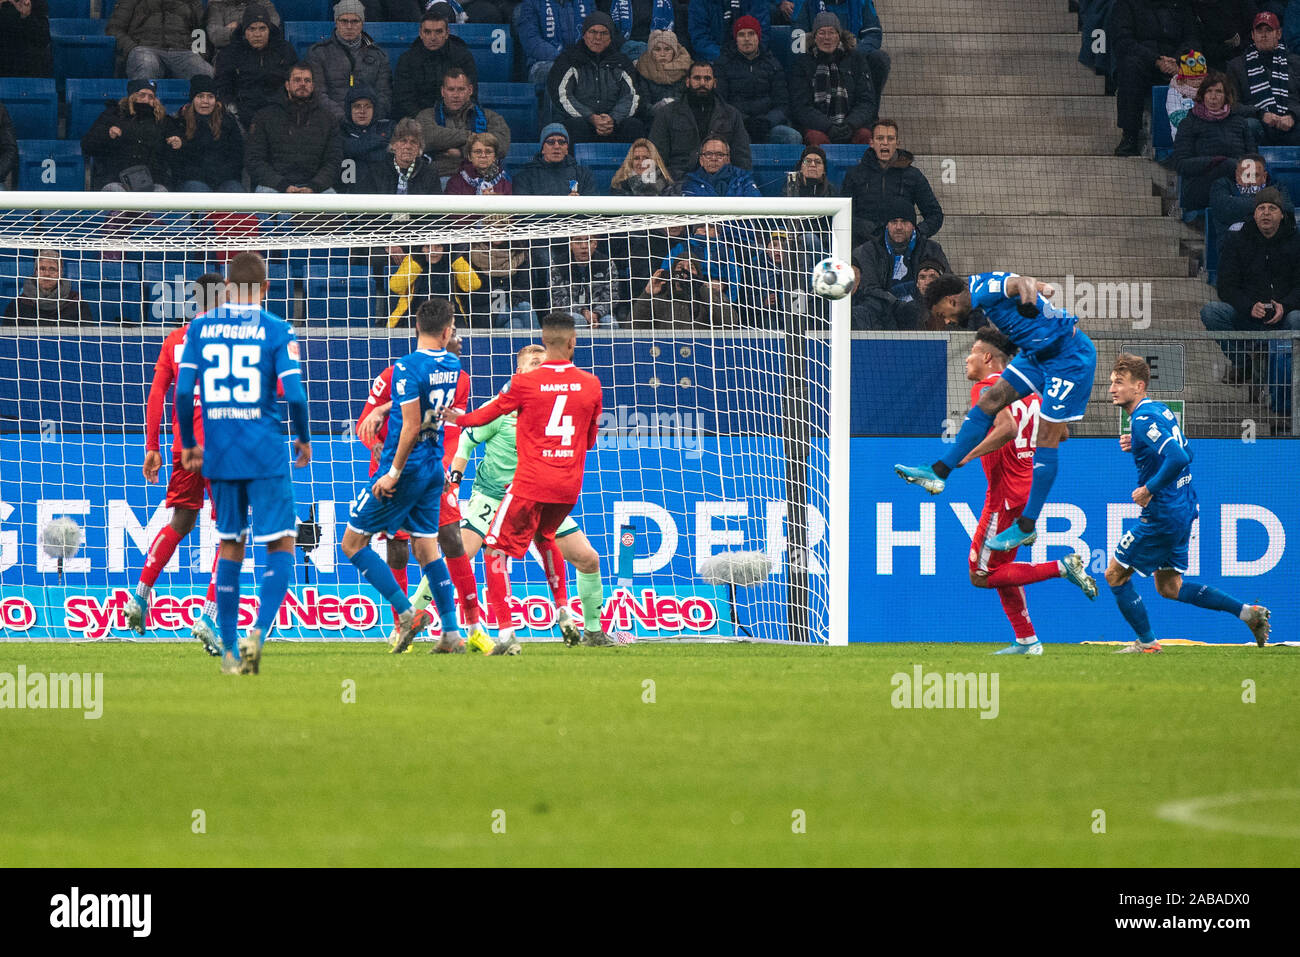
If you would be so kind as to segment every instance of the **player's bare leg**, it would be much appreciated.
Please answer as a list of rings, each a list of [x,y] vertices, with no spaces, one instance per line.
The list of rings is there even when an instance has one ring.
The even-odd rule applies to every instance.
[[[1020,397],[1015,388],[1004,379],[999,379],[991,388],[987,389],[967,414],[950,450],[939,460],[929,466],[907,466],[896,463],[895,470],[908,483],[917,484],[935,496],[944,490],[948,476],[987,435],[996,414]],[[1039,447],[1043,444],[1040,432]]]
[[[544,536],[539,533],[535,536],[534,543],[543,566],[556,610],[556,624],[560,629],[565,645],[570,647],[580,642],[582,636],[568,606],[568,599],[564,551],[554,535]],[[566,539],[583,533],[576,532],[565,536]]]
[[[484,552],[484,566],[489,605],[497,622],[497,639],[489,654],[495,656],[518,654],[521,649],[516,638],[514,620],[509,608],[510,586],[508,571],[509,558],[505,553],[489,547]]]
[[[601,618],[604,601],[604,590],[599,568],[599,556],[583,532],[579,530],[557,539],[564,559],[574,566],[577,572],[578,590],[583,609],[584,631],[578,643],[584,646],[602,647],[616,645],[615,641],[602,629]],[[566,645],[573,645],[567,632],[564,637]]]
[[[1116,599],[1120,611],[1138,636],[1136,641],[1120,649],[1117,653],[1158,653],[1163,650],[1151,630],[1148,616],[1141,598],[1136,591],[1131,581],[1133,570],[1121,564],[1113,558],[1105,573],[1106,581]]]
[[[1004,552],[1036,541],[1036,519],[1056,478],[1059,446],[1068,438],[1068,423],[1040,419],[1032,484],[1028,501],[1018,521],[988,541],[988,546],[992,549]]]
[[[199,515],[199,510],[180,507],[175,507],[170,522],[159,531],[151,544],[133,596],[127,603],[124,609],[128,628],[140,635],[145,635],[147,612],[153,587],[159,574],[171,559],[180,542],[193,530]]]
[[[343,553],[362,575],[398,612],[398,621],[389,639],[390,653],[400,654],[410,645],[416,635],[430,624],[432,619],[427,611],[414,609],[384,561],[368,546],[372,536],[348,526],[340,544]],[[417,544],[417,559],[419,554],[419,548]]]
[[[1165,598],[1231,614],[1246,623],[1259,647],[1265,647],[1271,630],[1269,609],[1261,605],[1247,604],[1211,586],[1185,583],[1180,572],[1174,568],[1157,569],[1154,576],[1158,593]]]

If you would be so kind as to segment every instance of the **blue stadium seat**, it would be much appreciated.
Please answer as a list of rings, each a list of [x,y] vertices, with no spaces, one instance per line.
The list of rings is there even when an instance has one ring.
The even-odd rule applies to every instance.
[[[18,190],[47,191],[77,191],[85,189],[85,165],[79,142],[47,139],[18,141],[19,159],[17,186]],[[47,160],[53,160],[53,167],[47,165]]]
[[[366,24],[365,29],[378,46],[384,50],[390,62],[390,67],[395,70],[399,59],[410,47],[419,34],[418,24],[413,22],[378,22]]]
[[[16,139],[52,139],[57,137],[58,100],[54,80],[42,78],[0,78],[0,100],[6,108],[14,123]]]
[[[477,93],[480,104],[501,114],[511,132],[511,142],[536,142],[539,136],[538,107],[535,88],[529,83],[494,83],[480,83]]]
[[[828,175],[830,182],[838,188],[841,184],[847,171],[859,163],[862,157],[871,147],[855,144],[828,144],[822,147],[827,155]],[[787,169],[792,169],[798,157],[797,153]],[[797,147],[801,153],[803,147]]]
[[[276,0],[275,6],[283,22],[302,21],[321,21],[329,19],[332,15],[332,4],[327,0]]]
[[[764,196],[777,197],[782,193],[788,172],[794,168],[804,147],[797,144],[755,144],[750,147],[753,164],[752,171],[755,182]]]
[[[307,278],[306,283],[306,317],[308,322],[324,322],[330,326],[369,326],[373,324],[374,309],[371,302],[369,278],[339,275],[328,278]]]
[[[508,24],[450,24],[450,32],[465,41],[469,46],[476,64],[480,83],[510,82],[513,65],[515,41]]]
[[[516,141],[513,137],[505,161],[506,170],[513,175],[515,171],[525,165],[532,160],[539,150],[539,146],[536,140],[528,141]]]
[[[68,79],[66,93],[68,106],[67,123],[67,138],[80,140],[111,102],[116,102],[126,97],[127,83],[125,79],[83,79]],[[188,102],[189,81],[178,79],[156,80],[158,97],[168,113],[174,113]]]
[[[48,0],[48,16],[52,19],[91,19],[91,5],[90,0]],[[102,15],[107,18],[109,13]]]
[[[315,43],[327,38],[331,35],[334,29],[333,20],[323,20],[321,21],[284,21],[284,32],[285,38],[297,51],[301,59],[305,58],[309,48]]]
[[[1300,167],[1300,147],[1266,147],[1260,147],[1258,152],[1265,160],[1270,171],[1276,166],[1283,167]]]
[[[269,287],[264,303],[266,309],[275,315],[287,320],[292,321],[295,311],[296,294],[293,280],[277,274],[272,270],[268,273]]]
[[[189,102],[189,81],[180,79],[162,79],[156,81],[158,97],[169,114],[173,114]]]
[[[772,26],[766,39],[767,45],[784,69],[788,72],[792,65],[795,57],[799,54],[805,52],[805,32],[801,29],[797,29],[790,26]]]
[[[1151,115],[1152,145],[1155,151],[1157,161],[1162,161],[1172,153],[1174,142],[1166,106],[1168,91],[1168,85],[1152,86]]]
[[[101,18],[106,21],[111,17],[113,10],[115,6],[116,0],[100,0]]]
[[[112,77],[114,73],[116,38],[104,34],[105,21],[90,19],[52,19],[50,22],[55,76],[62,79],[77,78]]]
[[[144,318],[144,291],[141,284],[141,269],[138,263],[107,260],[100,262],[98,280],[82,278],[81,294],[91,307],[96,322],[103,324],[125,323],[140,324]],[[83,270],[90,267],[88,263],[83,265]]]
[[[575,145],[574,152],[575,158],[579,164],[590,169],[599,195],[609,195],[609,182],[626,157],[631,145],[624,143],[587,143]]]

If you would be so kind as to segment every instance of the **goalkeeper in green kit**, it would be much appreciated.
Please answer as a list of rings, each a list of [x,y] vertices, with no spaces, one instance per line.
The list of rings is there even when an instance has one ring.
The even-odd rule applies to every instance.
[[[461,536],[467,558],[472,559],[482,547],[497,509],[515,475],[518,461],[516,438],[517,413],[509,413],[484,425],[464,428],[448,477],[448,485],[458,485],[470,457],[479,445],[484,445],[484,455],[476,470],[469,503],[461,522]],[[571,516],[566,517],[552,537],[535,542],[557,610],[557,622],[568,644],[577,644],[583,636],[569,609],[564,560],[579,566],[598,562],[596,552]],[[479,620],[478,594],[461,598],[472,648],[480,644],[474,640],[480,631],[486,639],[486,632]],[[540,345],[529,345],[520,350],[517,357],[517,374],[525,374],[539,367],[546,357],[546,350]],[[426,607],[433,598],[428,580],[422,580],[412,603],[417,610]],[[593,608],[597,621],[592,630],[601,630],[598,621],[602,603],[599,596],[583,596],[583,609]],[[584,577],[579,575],[580,594]]]

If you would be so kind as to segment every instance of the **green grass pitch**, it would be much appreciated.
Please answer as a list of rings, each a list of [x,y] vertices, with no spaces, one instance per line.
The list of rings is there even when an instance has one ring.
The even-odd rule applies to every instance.
[[[1300,753],[1295,712],[1300,685],[1294,649],[1170,648],[1160,656],[1113,656],[1107,647],[1051,646],[1041,659],[989,657],[992,645],[881,644],[833,648],[695,645],[583,649],[530,645],[519,658],[431,657],[423,650],[394,659],[376,645],[270,643],[258,677],[223,677],[194,644],[6,644],[0,647],[0,672],[103,672],[103,716],[87,721],[80,711],[1,710],[0,719],[0,865],[122,866],[175,865],[783,865],[1296,866],[1299,862]],[[919,664],[926,671],[999,674],[998,716],[990,721],[974,710],[895,709],[891,679]],[[1167,804],[1217,798],[1211,809],[1184,806],[1183,820],[1168,819]],[[356,702],[343,701],[350,680]]]

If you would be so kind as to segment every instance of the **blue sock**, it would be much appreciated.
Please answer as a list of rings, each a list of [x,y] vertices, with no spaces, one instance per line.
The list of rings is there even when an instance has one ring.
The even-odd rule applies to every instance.
[[[993,423],[993,417],[975,405],[967,414],[950,450],[939,460],[951,470],[955,470],[961,460],[985,438]]]
[[[1192,604],[1199,607],[1231,613],[1238,618],[1245,604],[1223,592],[1208,585],[1196,585],[1185,582],[1181,587],[1177,597],[1178,601]]]
[[[268,553],[259,593],[260,608],[256,623],[264,642],[275,620],[288,589],[289,582],[293,572],[294,560],[293,551],[276,551]]]
[[[1039,515],[1054,482],[1058,471],[1058,447],[1040,447],[1035,451],[1032,484],[1027,504],[1022,513],[1022,517],[1033,523]]]
[[[410,602],[387,564],[370,546],[366,545],[352,556],[350,560],[363,576],[393,607],[400,614],[411,608]]]
[[[425,577],[430,584],[434,602],[439,612],[443,633],[459,632],[459,625],[456,614],[454,590],[449,571],[443,558],[439,558],[424,566],[422,570]]]
[[[1142,643],[1148,644],[1156,640],[1150,629],[1149,619],[1142,600],[1131,580],[1118,587],[1111,586],[1111,590],[1116,599],[1119,609],[1135,632]]]
[[[239,655],[237,646],[238,632],[240,574],[242,563],[233,560],[219,559],[217,565],[216,581],[217,623],[224,649],[238,659]]]

